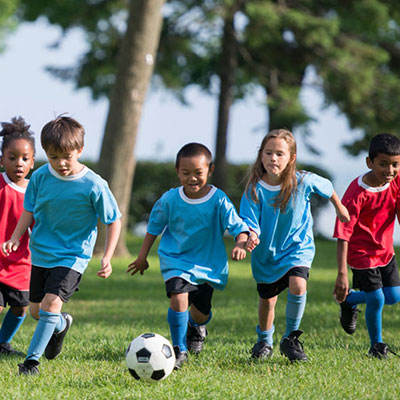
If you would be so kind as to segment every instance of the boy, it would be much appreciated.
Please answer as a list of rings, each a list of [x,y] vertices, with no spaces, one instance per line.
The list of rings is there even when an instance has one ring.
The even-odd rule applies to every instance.
[[[348,188],[343,198],[343,204],[348,208],[351,218],[349,223],[342,223],[337,220],[333,237],[337,237],[338,273],[334,289],[334,294],[341,307],[340,320],[341,324],[346,333],[351,334],[356,330],[357,304],[366,303],[366,313],[365,318],[371,344],[368,355],[377,358],[386,358],[388,352],[392,352],[386,344],[382,342],[382,312],[384,304],[396,304],[400,299],[400,279],[393,246],[393,234],[395,217],[400,215],[399,209],[400,179],[399,175],[400,163],[400,140],[396,137],[389,134],[380,134],[372,138],[366,163],[370,171],[354,180]],[[353,275],[353,289],[358,287],[359,291],[348,290],[347,263],[351,268]]]
[[[244,247],[248,237],[248,227],[239,217],[233,205],[223,192],[206,182],[213,172],[212,155],[208,148],[199,143],[188,143],[178,153],[176,159],[176,170],[182,186],[168,191],[157,201],[152,210],[145,238],[137,259],[130,264],[127,271],[133,275],[140,271],[141,275],[148,267],[147,256],[157,236],[163,234],[158,249],[161,272],[166,285],[167,296],[170,297],[170,307],[168,311],[168,318],[176,359],[175,369],[179,369],[188,358],[187,349],[199,354],[203,347],[203,342],[207,334],[206,325],[211,319],[211,301],[214,288],[223,289],[227,283],[228,265],[223,235],[226,228],[236,239],[236,244],[232,252],[232,259],[241,261],[246,255]]]
[[[39,374],[39,360],[44,351],[47,360],[55,358],[61,351],[64,338],[72,322],[72,317],[66,313],[61,313],[62,306],[78,288],[81,277],[91,258],[97,234],[97,225],[98,217],[107,227],[107,232],[104,255],[101,261],[101,268],[96,274],[102,278],[107,278],[112,272],[111,260],[120,232],[120,213],[116,202],[105,181],[78,161],[84,147],[84,128],[71,117],[61,116],[43,126],[41,134],[41,143],[49,162],[33,173],[25,194],[24,209],[16,227],[9,241],[2,244],[3,252],[8,255],[19,247],[19,239],[29,226],[35,221],[30,241],[32,260],[32,269],[30,287],[30,311],[32,316],[39,321],[31,341],[24,363],[18,365],[20,374],[31,375]]]

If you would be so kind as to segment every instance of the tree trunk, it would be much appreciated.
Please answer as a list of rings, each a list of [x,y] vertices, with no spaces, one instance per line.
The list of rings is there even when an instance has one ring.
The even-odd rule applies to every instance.
[[[226,155],[229,118],[230,109],[234,100],[234,93],[233,93],[237,63],[237,49],[236,36],[234,24],[235,13],[243,7],[245,0],[236,0],[228,10],[224,21],[224,25],[219,73],[220,81],[220,87],[216,136],[215,165],[215,170],[213,180],[216,186],[224,190],[227,188],[227,159]]]
[[[117,65],[116,81],[111,92],[109,109],[99,162],[98,163],[100,175],[107,180],[112,191],[119,205],[122,215],[122,231],[115,255],[120,257],[129,255],[125,242],[132,185],[136,161],[134,155],[138,127],[148,86],[152,75],[156,53],[158,46],[162,22],[161,8],[166,0],[131,0],[126,33],[121,45]],[[101,227],[96,247],[96,253],[103,252],[105,229]]]

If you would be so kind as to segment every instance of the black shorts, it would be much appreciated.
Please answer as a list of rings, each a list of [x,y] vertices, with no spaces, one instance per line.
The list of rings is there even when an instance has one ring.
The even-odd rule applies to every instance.
[[[277,281],[269,284],[267,283],[257,283],[257,290],[260,297],[264,299],[268,299],[274,297],[278,295],[289,286],[289,277],[294,276],[301,277],[308,281],[309,275],[309,267],[293,267],[281,278]]]
[[[24,291],[18,290],[2,283],[0,283],[0,307],[6,307],[8,303],[9,307],[26,307],[29,303],[29,291]]]
[[[174,277],[165,282],[167,295],[169,297],[171,297],[171,293],[189,293],[189,305],[192,304],[201,312],[206,315],[210,314],[211,308],[211,302],[214,290],[213,287],[206,283],[198,285],[194,285],[179,277]]]
[[[43,267],[32,266],[30,285],[30,292],[29,301],[36,303],[40,303],[43,299],[45,294],[50,293],[59,296],[65,304],[75,291],[79,291],[79,285],[82,275],[82,274],[70,268],[64,267],[43,268]]]
[[[386,266],[362,270],[352,269],[353,279],[353,288],[361,290],[367,292],[371,292],[379,289],[383,287],[389,287],[400,286],[400,280],[398,268],[397,263],[394,256],[392,259]]]

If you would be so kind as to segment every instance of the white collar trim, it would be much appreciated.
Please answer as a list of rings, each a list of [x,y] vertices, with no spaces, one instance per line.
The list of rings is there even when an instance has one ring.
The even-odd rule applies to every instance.
[[[268,190],[273,191],[280,191],[281,189],[281,185],[270,185],[263,180],[261,178],[258,182],[262,187]]]
[[[13,189],[21,193],[25,193],[26,192],[26,188],[23,188],[19,186],[10,180],[6,172],[3,172],[2,174],[4,181],[5,179],[6,184],[10,186]]]
[[[378,187],[372,187],[363,182],[362,178],[368,173],[366,173],[358,177],[358,184],[364,189],[370,192],[381,192],[387,190],[390,185],[390,182],[389,182],[382,186]]]
[[[69,176],[62,176],[55,171],[50,164],[48,164],[48,168],[50,173],[55,177],[58,179],[65,181],[70,181],[79,179],[83,177],[89,171],[88,167],[84,166],[83,165],[83,169],[77,174]]]
[[[199,204],[203,203],[207,201],[213,196],[217,189],[215,186],[211,185],[210,184],[211,188],[210,190],[204,197],[196,199],[192,199],[186,196],[185,192],[184,194],[183,186],[179,187],[179,194],[182,200],[190,204]]]

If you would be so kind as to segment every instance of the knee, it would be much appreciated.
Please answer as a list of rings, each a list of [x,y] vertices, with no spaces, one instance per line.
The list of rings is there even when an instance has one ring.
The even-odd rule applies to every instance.
[[[399,302],[400,300],[400,286],[395,286],[397,287],[384,287],[383,290],[384,295],[385,299],[385,304],[392,305],[393,305]]]
[[[11,312],[17,317],[23,317],[27,314],[26,313],[28,307],[24,307],[18,306],[16,307],[11,307]]]
[[[366,292],[366,302],[367,306],[371,306],[377,308],[383,307],[383,306],[385,302],[385,297],[382,289],[379,289],[372,292]]]

